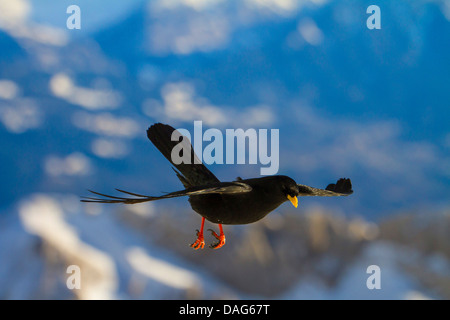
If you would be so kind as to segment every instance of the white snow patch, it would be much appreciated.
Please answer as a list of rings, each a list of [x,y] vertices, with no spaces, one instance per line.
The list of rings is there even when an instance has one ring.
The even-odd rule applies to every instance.
[[[74,228],[65,222],[62,209],[58,202],[45,195],[35,195],[34,197],[21,203],[19,209],[19,214],[26,230],[30,233],[38,236],[66,261],[67,265],[76,264],[81,268],[81,276],[82,282],[81,289],[74,292],[81,299],[114,299],[117,286],[117,274],[113,260],[105,253],[81,241],[78,236]]]

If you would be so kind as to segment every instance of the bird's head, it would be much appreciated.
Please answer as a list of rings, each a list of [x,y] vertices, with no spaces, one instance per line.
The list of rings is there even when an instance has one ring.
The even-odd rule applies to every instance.
[[[297,196],[299,195],[299,191],[297,183],[292,179],[286,176],[281,176],[282,180],[281,183],[282,187],[282,191],[283,193],[290,202],[297,208],[298,204],[298,200]]]

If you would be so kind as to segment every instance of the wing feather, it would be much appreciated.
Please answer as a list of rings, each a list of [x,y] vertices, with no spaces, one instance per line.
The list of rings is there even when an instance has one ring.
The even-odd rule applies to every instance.
[[[223,194],[243,193],[252,191],[252,187],[247,184],[240,182],[221,182],[215,184],[193,187],[183,190],[170,193],[160,196],[147,196],[119,189],[115,189],[119,192],[137,197],[138,198],[127,198],[114,196],[105,194],[90,190],[88,191],[103,198],[82,197],[82,202],[111,203],[119,203],[132,204],[171,198],[186,196],[190,196],[212,194],[216,193]]]
[[[325,189],[321,189],[308,186],[299,184],[297,185],[299,189],[299,195],[302,196],[347,196],[353,193],[351,181],[350,179],[342,178],[337,181],[337,184],[329,184]]]

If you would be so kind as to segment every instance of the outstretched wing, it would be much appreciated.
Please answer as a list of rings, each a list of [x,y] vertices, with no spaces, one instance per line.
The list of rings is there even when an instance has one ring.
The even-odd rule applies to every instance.
[[[219,179],[204,165],[200,161],[195,153],[191,144],[188,139],[184,137],[176,130],[172,127],[166,124],[157,123],[148,128],[147,135],[149,139],[162,154],[177,170],[175,170],[177,176],[186,188],[194,186],[199,186],[219,182]],[[174,163],[172,160],[172,151],[176,145],[184,146],[182,147],[183,152],[188,149],[190,154],[186,157],[189,159],[189,163]],[[173,137],[176,141],[172,141]]]
[[[83,197],[82,202],[111,203],[118,203],[133,204],[164,199],[177,197],[188,196],[211,194],[217,193],[222,194],[228,194],[249,192],[253,189],[249,185],[241,182],[221,182],[218,183],[202,186],[191,187],[184,190],[178,191],[155,197],[138,194],[118,189],[115,189],[122,193],[133,196],[134,198],[112,196],[89,190],[87,191],[104,198],[87,197]]]
[[[297,185],[299,190],[299,196],[347,196],[353,193],[351,181],[350,179],[342,178],[337,181],[337,184],[330,184],[324,189],[320,189],[299,184]]]

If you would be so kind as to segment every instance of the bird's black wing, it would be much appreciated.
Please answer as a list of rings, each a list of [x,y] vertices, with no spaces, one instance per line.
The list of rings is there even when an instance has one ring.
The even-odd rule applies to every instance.
[[[172,127],[165,124],[157,123],[148,128],[147,133],[148,138],[163,155],[180,173],[176,172],[177,176],[186,188],[220,182],[219,179],[204,165],[200,161],[194,151],[191,144],[187,138],[182,138],[183,136],[176,130]],[[189,161],[191,163],[183,163],[177,164],[172,161],[172,151],[176,145],[181,143],[183,146],[182,150],[190,150]],[[172,141],[172,136],[173,134],[177,141]]]
[[[135,197],[133,198],[127,198],[108,195],[89,190],[87,191],[104,198],[83,197],[82,202],[111,203],[118,203],[133,204],[164,199],[177,197],[188,196],[211,194],[217,193],[222,194],[230,194],[250,192],[253,188],[247,184],[240,182],[221,182],[203,186],[191,187],[184,190],[178,191],[155,197],[143,195],[122,190],[116,189],[118,191]]]
[[[347,196],[353,193],[351,181],[350,179],[340,178],[336,184],[330,184],[324,189],[320,189],[299,184],[297,185],[299,190],[299,196]]]

